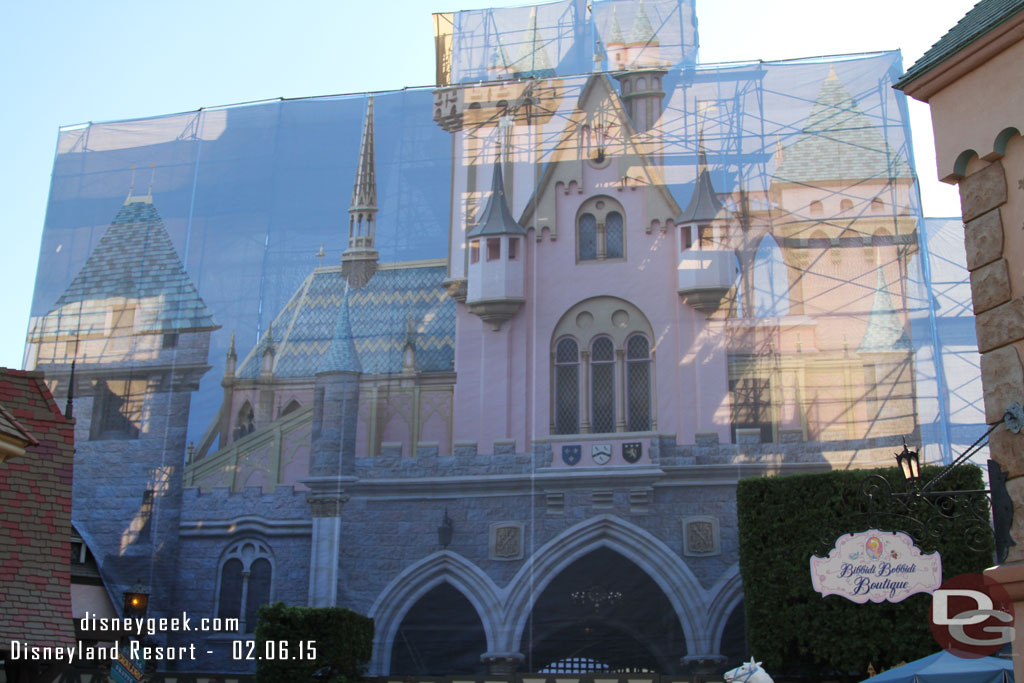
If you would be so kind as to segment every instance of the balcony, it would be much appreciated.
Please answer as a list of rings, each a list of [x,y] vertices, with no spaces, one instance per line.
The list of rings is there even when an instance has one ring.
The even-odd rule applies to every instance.
[[[721,305],[736,278],[736,261],[733,251],[689,249],[681,254],[677,271],[678,292],[685,303],[707,315],[714,313]]]

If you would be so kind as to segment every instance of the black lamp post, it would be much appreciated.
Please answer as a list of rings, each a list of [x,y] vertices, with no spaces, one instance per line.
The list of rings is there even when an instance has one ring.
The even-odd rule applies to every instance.
[[[909,487],[908,491],[894,492],[888,480],[878,475],[868,475],[861,483],[861,494],[867,501],[869,519],[877,515],[902,518],[912,523],[918,530],[914,539],[936,539],[939,525],[953,525],[962,531],[965,544],[978,551],[990,546],[994,534],[997,563],[1003,563],[1014,541],[1009,534],[1013,519],[1013,504],[1005,485],[1007,476],[993,459],[988,461],[989,489],[973,490],[934,490],[935,486],[977,452],[995,429],[1002,427],[1015,434],[1020,434],[1024,425],[1024,410],[1018,402],[1007,408],[1003,421],[994,425],[979,439],[934,477],[921,485],[919,452],[909,449],[904,438],[902,451],[896,454],[897,465]]]

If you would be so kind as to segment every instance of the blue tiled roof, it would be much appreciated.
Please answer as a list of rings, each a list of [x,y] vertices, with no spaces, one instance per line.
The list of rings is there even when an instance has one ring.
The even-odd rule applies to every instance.
[[[903,324],[894,307],[891,294],[880,267],[877,271],[876,289],[874,295],[872,308],[867,328],[858,350],[862,352],[886,352],[901,351],[910,352],[911,344]]]
[[[452,371],[454,358],[455,303],[447,294],[442,283],[447,274],[444,265],[411,265],[407,267],[381,267],[364,287],[348,292],[348,321],[339,320],[348,285],[342,275],[340,266],[318,268],[310,274],[273,322],[271,332],[275,349],[274,377],[311,377],[337,361],[349,368],[358,367],[365,373],[401,373],[408,319],[411,315],[415,332],[417,370],[425,372]],[[263,341],[240,363],[236,377],[253,379],[260,375]],[[357,358],[344,358],[350,347],[346,344],[334,345],[336,331],[347,326]]]
[[[170,332],[209,329],[218,327],[183,266],[152,202],[146,198],[138,198],[124,204],[86,261],[84,266],[48,314],[43,326],[47,333],[74,334],[87,331],[78,328],[83,322],[74,316],[58,315],[62,308],[77,302],[122,298],[138,303],[135,321],[135,332]]]
[[[856,180],[875,178],[912,178],[910,166],[897,150],[888,145],[879,126],[861,110],[848,90],[833,73],[825,80],[807,119],[803,132],[794,143],[787,147],[774,175],[778,181],[799,183],[847,179]]]

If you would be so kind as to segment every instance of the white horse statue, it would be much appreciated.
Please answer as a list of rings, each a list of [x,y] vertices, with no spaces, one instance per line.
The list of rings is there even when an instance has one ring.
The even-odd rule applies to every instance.
[[[752,657],[751,660],[734,669],[727,671],[724,675],[724,682],[729,683],[773,683],[773,680],[768,673],[761,668],[761,662],[756,662]]]

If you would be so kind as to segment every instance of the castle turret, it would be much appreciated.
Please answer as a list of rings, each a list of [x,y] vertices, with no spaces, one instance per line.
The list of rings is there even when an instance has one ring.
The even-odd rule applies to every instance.
[[[352,198],[349,210],[350,216],[348,247],[342,255],[342,273],[351,286],[359,288],[365,285],[377,270],[378,253],[374,247],[377,207],[374,156],[373,102],[371,95],[367,103]]]
[[[621,98],[637,133],[643,133],[653,127],[661,115],[665,94],[662,81],[667,72],[659,56],[660,43],[641,0],[638,5],[629,42],[622,40],[617,14],[614,10],[608,46],[609,67],[619,71],[613,75],[622,85]]]
[[[687,304],[708,315],[718,309],[735,279],[735,255],[727,246],[726,224],[722,203],[716,195],[707,166],[706,155],[701,134],[698,167],[698,176],[690,202],[676,221],[679,232],[680,263],[677,270],[678,293]]]
[[[196,289],[153,202],[152,183],[146,196],[134,195],[134,187],[66,290],[29,333],[30,362],[53,382],[57,398],[74,396],[75,421],[73,522],[97,560],[101,576],[110,594],[119,595],[140,580],[153,588],[149,604],[149,616],[169,615],[174,605],[174,576],[181,508],[182,462],[186,454],[191,396],[210,367],[207,362],[211,333],[219,327]]]
[[[513,217],[506,201],[500,156],[495,162],[492,183],[492,191],[478,223],[467,235],[469,246],[468,286],[466,302],[471,313],[477,315],[496,330],[500,329],[502,323],[515,315],[524,302],[523,278],[524,274],[523,253],[526,232]]]

